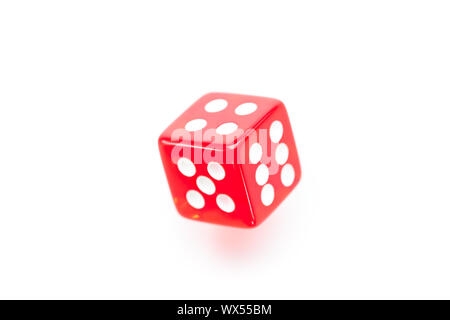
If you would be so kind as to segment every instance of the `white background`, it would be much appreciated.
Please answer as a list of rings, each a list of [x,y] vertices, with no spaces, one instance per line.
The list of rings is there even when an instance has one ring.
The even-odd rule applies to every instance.
[[[450,3],[441,1],[5,1],[0,4],[0,298],[255,298],[450,298],[450,147]],[[281,99],[288,107],[303,167],[303,179],[293,193],[265,223],[255,230],[234,229],[189,221],[176,214],[157,150],[157,138],[167,125],[199,97],[211,90],[267,96]]]

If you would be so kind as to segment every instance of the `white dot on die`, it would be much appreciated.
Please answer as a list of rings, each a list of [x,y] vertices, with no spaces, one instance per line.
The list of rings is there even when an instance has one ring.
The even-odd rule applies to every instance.
[[[269,171],[268,167],[264,164],[262,164],[257,168],[256,172],[255,177],[256,175],[256,180],[257,184],[261,186],[268,182],[269,176]]]
[[[226,100],[222,99],[216,99],[207,103],[205,107],[205,111],[212,113],[221,111],[225,109],[227,107],[228,103]]]
[[[178,168],[180,172],[184,175],[188,177],[190,177],[194,176],[196,172],[196,168],[192,161],[186,158],[180,158],[177,163]]]
[[[261,200],[264,205],[267,206],[271,205],[273,203],[275,195],[275,192],[273,187],[271,184],[267,184],[262,188],[261,195]]]
[[[255,164],[262,160],[261,159],[263,154],[263,150],[260,144],[259,143],[255,143],[250,147],[249,154],[249,159],[252,164]]]
[[[202,209],[205,205],[205,201],[203,197],[199,192],[194,190],[191,190],[187,192],[186,197],[187,201],[190,205],[196,209]]]
[[[248,115],[256,111],[257,109],[257,105],[254,103],[244,103],[240,105],[235,109],[235,113],[238,115],[245,116],[243,115]]]
[[[228,122],[221,125],[216,129],[216,132],[221,135],[227,135],[232,133],[238,129],[238,125],[237,124],[232,122]]]
[[[283,165],[287,162],[289,155],[289,150],[286,144],[282,143],[283,144],[278,145],[276,150],[276,154],[275,155],[276,161],[279,165]]]
[[[185,128],[186,130],[191,132],[196,131],[203,129],[207,125],[207,121],[203,119],[196,119],[189,121],[185,126]]]
[[[208,195],[211,195],[215,193],[216,189],[214,184],[212,180],[207,177],[203,176],[199,176],[196,182],[199,189],[204,193]]]
[[[286,164],[283,168],[281,174],[281,180],[284,186],[288,187],[291,186],[294,181],[295,177],[295,171],[292,165],[288,164]]]
[[[224,194],[219,194],[216,199],[216,202],[220,209],[225,212],[230,213],[234,211],[235,209],[235,204],[231,197],[228,196]]]
[[[270,137],[272,141],[272,142],[277,143],[280,141],[283,135],[283,126],[281,122],[279,121],[274,121],[271,126],[270,129]]]
[[[210,162],[208,165],[207,170],[211,177],[215,178],[214,179],[219,181],[224,179],[225,177],[225,172],[224,168],[218,163],[216,162]]]

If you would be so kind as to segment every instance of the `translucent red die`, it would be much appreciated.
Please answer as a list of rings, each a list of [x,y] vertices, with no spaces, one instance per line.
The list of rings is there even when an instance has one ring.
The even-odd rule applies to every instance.
[[[237,227],[251,228],[261,224],[277,207],[297,185],[301,177],[301,169],[298,154],[286,108],[282,102],[271,98],[225,93],[209,93],[200,98],[166,129],[159,138],[159,149],[167,178],[176,208],[182,216],[195,220]]]

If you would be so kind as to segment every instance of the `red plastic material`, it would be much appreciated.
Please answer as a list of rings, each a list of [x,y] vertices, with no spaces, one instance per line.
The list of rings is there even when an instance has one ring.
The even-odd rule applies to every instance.
[[[195,220],[237,227],[250,228],[259,225],[268,217],[297,185],[301,177],[301,169],[298,154],[286,108],[282,102],[271,98],[225,93],[209,93],[200,98],[166,129],[159,138],[159,148],[167,178],[176,208],[182,216]]]

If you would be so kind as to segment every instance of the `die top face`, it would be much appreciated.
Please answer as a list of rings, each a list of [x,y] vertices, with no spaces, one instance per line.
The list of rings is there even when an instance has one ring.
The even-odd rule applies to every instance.
[[[278,106],[282,105],[281,101],[275,99],[255,96],[225,93],[210,93],[203,96],[199,99],[173,122],[160,136],[160,140],[167,141],[174,141],[183,139],[198,143],[203,146],[220,145],[231,146],[241,142],[260,123]]]

